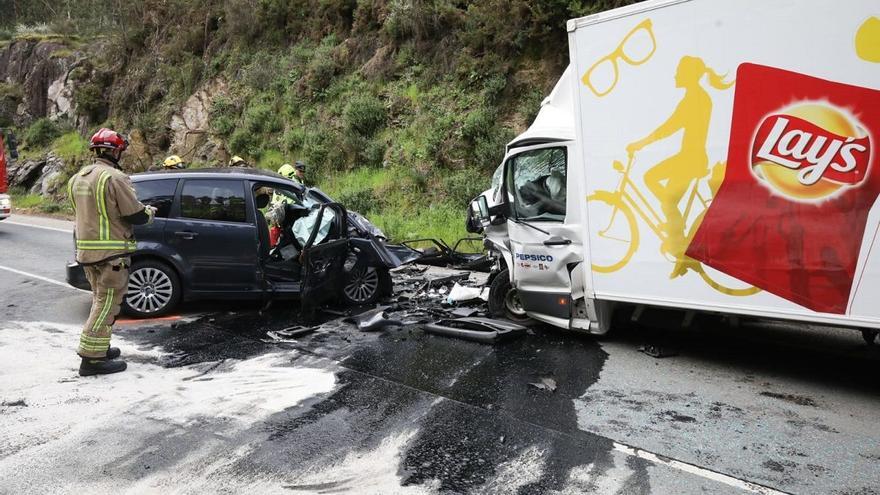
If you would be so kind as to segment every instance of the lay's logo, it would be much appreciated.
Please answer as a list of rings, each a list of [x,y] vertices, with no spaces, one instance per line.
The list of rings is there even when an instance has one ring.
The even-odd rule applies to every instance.
[[[757,127],[752,147],[752,170],[760,179],[784,196],[797,201],[812,202],[826,199],[847,188],[856,186],[864,181],[868,174],[871,161],[872,145],[870,138],[863,125],[847,112],[827,103],[819,102],[800,102],[765,117]]]

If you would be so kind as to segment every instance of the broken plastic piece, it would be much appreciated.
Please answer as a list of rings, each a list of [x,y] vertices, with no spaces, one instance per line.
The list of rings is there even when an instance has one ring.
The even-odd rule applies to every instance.
[[[474,317],[452,319],[442,319],[434,323],[422,325],[427,333],[464,339],[482,343],[494,343],[522,335],[527,331],[525,327],[502,320]]]
[[[459,302],[463,302],[481,299],[484,301],[488,301],[489,288],[469,287],[463,286],[456,282],[446,299],[447,303],[452,304]]]
[[[345,319],[344,321],[355,324],[359,330],[367,332],[374,331],[390,326],[402,326],[405,324],[398,320],[387,319],[386,307],[380,307]]]
[[[280,342],[294,340],[299,337],[309,334],[317,330],[317,327],[310,327],[294,326],[275,331],[271,331],[267,332],[267,336],[270,337],[271,341]]]
[[[541,390],[547,390],[551,392],[555,391],[557,387],[557,382],[552,378],[546,377],[535,383],[528,383],[532,386]]]

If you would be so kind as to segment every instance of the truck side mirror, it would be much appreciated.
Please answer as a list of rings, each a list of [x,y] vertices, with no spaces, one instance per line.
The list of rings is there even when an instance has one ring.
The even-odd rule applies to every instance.
[[[486,226],[490,225],[490,216],[488,204],[485,196],[482,195],[472,200],[468,207],[467,231],[473,233],[480,233]]]

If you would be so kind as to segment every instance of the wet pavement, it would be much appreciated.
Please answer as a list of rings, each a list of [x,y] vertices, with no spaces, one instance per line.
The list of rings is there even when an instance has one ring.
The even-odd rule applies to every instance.
[[[427,334],[415,323],[364,333],[335,313],[304,323],[293,306],[279,303],[263,313],[255,305],[187,305],[181,320],[133,322],[118,326],[114,339],[131,366],[126,373],[105,377],[78,378],[72,352],[88,303],[88,295],[9,271],[1,273],[0,385],[0,493],[153,493],[160,490],[175,493],[714,493],[880,493],[880,432],[877,428],[880,382],[876,379],[880,353],[865,346],[858,334],[847,330],[762,323],[737,327],[703,316],[683,330],[674,315],[647,312],[643,325],[623,325],[603,341],[537,325],[522,337],[493,346]],[[410,300],[388,309],[389,317],[411,322],[439,309],[440,293],[426,301]],[[59,244],[56,264],[70,244],[59,232],[6,230],[0,248],[15,235]],[[17,269],[57,281],[58,269],[24,256]],[[648,341],[671,349],[676,356],[654,360],[637,349]],[[403,274],[398,287],[417,300],[421,284]],[[284,331],[292,325],[315,327],[314,332],[290,339]]]

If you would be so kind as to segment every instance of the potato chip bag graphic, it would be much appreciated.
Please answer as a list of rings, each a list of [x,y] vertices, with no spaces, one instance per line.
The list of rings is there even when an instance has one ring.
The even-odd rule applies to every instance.
[[[880,18],[872,16],[863,23],[858,30],[855,37],[855,46],[857,55],[863,60],[871,62],[880,63]]]
[[[685,254],[727,274],[816,312],[846,314],[861,252],[869,247],[863,245],[869,212],[880,194],[880,175],[876,137],[880,127],[880,91],[830,81],[775,68],[743,63],[738,69],[726,173],[722,183]]]

